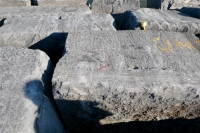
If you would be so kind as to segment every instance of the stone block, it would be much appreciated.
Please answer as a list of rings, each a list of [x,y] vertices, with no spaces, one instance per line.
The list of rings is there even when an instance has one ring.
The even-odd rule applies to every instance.
[[[3,133],[56,133],[65,133],[64,128],[51,101],[43,95],[45,78],[44,74],[49,72],[52,65],[48,57],[44,52],[37,50],[32,50],[20,48],[6,47],[0,47],[0,120],[0,132]]]
[[[147,0],[147,7],[150,8],[162,9],[166,10],[173,9],[181,9],[183,7],[190,7],[199,6],[200,4],[199,0]]]
[[[34,5],[42,6],[46,6],[59,5],[77,5],[75,4],[80,5],[81,4],[86,5],[87,1],[88,0],[35,0]]]
[[[200,45],[199,39],[190,33],[183,33],[160,31],[94,31],[83,31],[79,32],[73,32],[69,33],[66,45],[67,52],[59,61],[55,69],[52,81],[54,98],[62,115],[70,130],[75,133],[84,132],[113,132],[101,128],[102,125],[113,125],[117,123],[124,123],[132,121],[151,121],[181,118],[190,119],[195,118],[199,118],[200,114],[198,112],[200,104]],[[124,132],[123,129],[118,132]]]
[[[4,7],[0,8],[0,18],[18,17],[23,16],[21,17],[30,16],[43,16],[41,17],[50,16],[60,16],[65,15],[65,16],[69,15],[80,14],[91,14],[91,10],[85,5],[74,5],[72,6],[56,6],[42,7],[38,6],[22,7]]]
[[[147,26],[146,29],[149,30],[169,31],[182,32],[188,32],[196,34],[199,34],[200,32],[200,20],[189,16],[189,15],[182,13],[178,11],[162,10],[145,8],[141,8],[141,9],[131,11],[127,11],[124,16],[125,16],[124,21],[121,22],[122,28],[123,29],[127,29],[131,30],[136,29],[140,29],[142,20],[147,22]]]
[[[63,46],[64,47],[68,32],[76,30],[110,30],[115,31],[115,22],[111,15],[107,14],[94,14],[88,15],[90,14],[83,15],[75,14],[77,15],[57,16],[47,16],[43,17],[43,16],[21,17],[17,17],[7,18],[4,22],[0,29],[0,46],[26,47],[29,47],[33,49],[39,49],[45,52],[51,59],[54,65],[55,64],[56,64],[58,58],[55,54],[59,53],[58,57],[62,56],[62,52],[57,52],[61,50]],[[56,48],[58,51],[56,52],[55,53]]]
[[[95,13],[105,13],[112,14],[126,12],[124,11],[136,9],[140,8],[140,1],[138,0],[125,0],[127,1],[119,0],[89,0],[89,1],[91,4],[92,8],[92,12]]]

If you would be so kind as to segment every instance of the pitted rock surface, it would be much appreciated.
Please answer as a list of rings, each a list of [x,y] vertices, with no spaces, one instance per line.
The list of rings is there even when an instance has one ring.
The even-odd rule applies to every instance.
[[[31,6],[31,0],[0,0],[0,7],[5,7],[14,6],[12,7],[16,6],[18,7],[21,6]]]
[[[180,9],[180,12],[184,13],[196,18],[200,19],[200,7],[184,7]]]
[[[183,7],[191,7],[200,6],[200,1],[198,0],[147,0],[147,7],[150,8],[162,9],[166,10],[171,9],[181,9]]]
[[[50,16],[55,16],[57,15],[58,17],[63,15],[68,16],[66,15],[83,14],[91,14],[91,10],[85,5],[75,5],[73,6],[54,6],[42,7],[38,6],[22,7],[4,7],[0,8],[0,18],[16,17],[16,16],[20,17],[20,16],[24,17],[25,16],[43,16],[41,17]]]
[[[139,9],[140,7],[140,1],[138,0],[125,0],[127,1],[121,0],[88,0],[88,1],[91,5],[93,14],[94,13],[106,13],[110,14],[111,12],[111,14],[116,13],[122,13],[128,10]]]
[[[90,31],[88,32],[71,32],[68,36],[66,47],[67,52],[59,61],[55,69],[52,81],[53,83],[53,92],[54,98],[62,115],[70,130],[75,133],[84,132],[102,132],[100,125],[114,124],[123,122],[138,121],[162,120],[180,118],[192,119],[200,117],[200,97],[199,99],[200,91],[200,58],[200,43],[199,39],[192,34],[188,33],[181,33],[161,31],[120,31],[116,32],[112,31]]]
[[[190,32],[195,34],[199,34],[200,32],[200,20],[189,16],[189,15],[182,13],[178,11],[162,10],[145,8],[141,8],[141,9],[130,11],[128,11],[124,13],[126,17],[124,19],[121,23],[123,29],[127,29],[129,30],[136,29],[140,29],[142,20],[147,22],[147,26],[146,29],[149,30],[169,31],[184,32]]]
[[[0,116],[1,120],[0,123],[0,132],[3,133],[56,133],[64,133],[64,129],[62,124],[58,117],[54,108],[49,99],[45,98],[43,94],[43,80],[45,80],[43,76],[45,70],[48,71],[47,67],[52,64],[47,62],[50,60],[46,54],[38,50],[32,50],[20,48],[6,47],[1,47],[0,50],[0,111]]]

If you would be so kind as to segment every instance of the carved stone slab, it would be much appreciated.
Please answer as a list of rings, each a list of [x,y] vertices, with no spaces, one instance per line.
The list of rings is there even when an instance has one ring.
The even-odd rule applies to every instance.
[[[140,1],[138,0],[125,0],[127,1],[121,0],[88,0],[91,4],[92,8],[92,12],[95,13],[107,13],[111,14],[118,13],[122,13],[128,10],[131,10],[140,8]]]
[[[54,108],[49,99],[45,98],[43,94],[44,86],[43,86],[45,78],[44,76],[45,72],[48,73],[51,62],[48,62],[49,60],[48,56],[44,53],[38,50],[32,50],[20,48],[6,47],[1,47],[0,50],[0,120],[0,132],[3,133],[56,133],[64,133],[64,129],[62,124],[58,117]]]
[[[22,7],[6,7],[0,8],[0,18],[5,18],[19,16],[44,16],[42,17],[49,16],[59,16],[66,15],[81,14],[91,14],[91,10],[85,5],[75,5],[73,6],[56,6],[42,7],[38,6]]]
[[[31,6],[31,0],[0,0],[0,7],[4,7],[13,6],[19,6],[17,7],[22,6]]]
[[[60,110],[65,121],[73,132],[89,131],[94,132],[96,131],[101,132],[100,125],[112,124],[121,122],[158,120],[171,119],[183,117],[188,119],[193,118],[199,118],[198,112],[200,104],[200,54],[200,40],[192,34],[188,33],[182,33],[159,31],[120,31],[116,32],[112,31],[88,31],[82,32],[71,32],[68,36],[66,47],[67,52],[59,61],[55,69],[52,81],[53,83],[53,92],[54,98]]]
[[[200,19],[200,7],[184,7],[180,9],[180,12],[184,13],[196,18]]]
[[[122,28],[127,29],[135,29],[140,27],[142,21],[147,21],[147,25],[146,29],[149,30],[171,31],[182,32],[190,32],[195,34],[199,34],[200,32],[200,20],[189,16],[189,15],[176,11],[162,10],[145,8],[141,8],[141,9],[131,11],[127,11],[125,14],[126,17],[122,23],[124,27]]]
[[[87,1],[88,0],[35,0],[34,4],[40,6],[45,6],[60,5],[69,5],[82,4],[86,5]]]
[[[149,8],[164,9],[164,10],[171,9],[181,9],[183,7],[193,7],[198,6],[200,5],[200,1],[198,0],[147,0],[147,7]]]

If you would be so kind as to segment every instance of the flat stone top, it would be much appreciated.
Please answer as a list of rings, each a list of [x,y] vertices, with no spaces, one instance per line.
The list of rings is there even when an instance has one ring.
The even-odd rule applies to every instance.
[[[180,114],[176,115],[174,111],[179,109],[175,107],[180,105],[184,102],[183,108],[187,107],[191,105],[195,108],[199,106],[200,84],[200,43],[199,39],[192,34],[188,33],[181,33],[160,31],[120,31],[116,32],[112,31],[90,31],[84,32],[73,32],[69,33],[66,45],[67,52],[59,61],[55,69],[52,81],[54,86],[54,98],[58,100],[58,102],[62,99],[76,101],[94,101],[99,103],[98,108],[111,112],[114,115],[100,121],[102,124],[129,121],[133,121],[138,119],[142,121],[151,120],[155,117],[159,117],[159,119],[176,118],[174,117],[194,118],[199,117],[199,114],[193,112],[193,116],[186,115],[191,111],[180,110]],[[89,105],[82,105],[83,110],[89,110]],[[64,106],[64,102],[60,105],[61,111]],[[147,112],[145,114],[141,113],[145,111]],[[195,104],[191,104],[195,101]]]
[[[189,16],[189,15],[176,11],[166,10],[162,10],[145,8],[141,8],[141,9],[131,11],[132,15],[129,16],[132,17],[137,21],[142,21],[146,20],[148,24],[147,27],[147,29],[168,30],[169,31],[188,32],[186,31],[191,32],[197,34],[199,34],[200,32],[200,20]]]
[[[12,33],[16,32],[20,34],[20,33],[27,32],[31,33],[46,32],[63,32],[67,32],[75,30],[85,30],[83,29],[92,30],[102,30],[106,29],[115,30],[114,25],[115,27],[115,23],[114,20],[111,15],[107,14],[89,14],[83,15],[75,14],[77,15],[64,16],[66,15],[58,16],[50,16],[42,17],[44,16],[20,17],[16,17],[8,18],[4,21],[4,25],[0,28],[0,32],[3,34],[4,33]]]
[[[56,6],[42,7],[38,6],[22,7],[4,7],[0,8],[0,17],[3,18],[11,17],[16,16],[46,16],[63,15],[63,14],[65,15],[82,14],[91,14],[91,12],[87,5],[73,5],[71,6]]]

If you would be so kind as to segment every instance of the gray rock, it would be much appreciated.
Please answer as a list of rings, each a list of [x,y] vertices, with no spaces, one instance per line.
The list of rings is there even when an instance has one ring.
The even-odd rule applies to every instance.
[[[180,12],[184,13],[196,18],[200,19],[200,7],[184,7],[180,9]]]
[[[35,5],[41,6],[45,6],[60,5],[69,5],[82,4],[86,5],[87,1],[88,0],[33,0],[35,1],[34,4]]]
[[[125,14],[126,18],[121,22],[123,25],[123,29],[140,29],[142,20],[143,21],[147,21],[147,25],[146,29],[149,30],[169,31],[184,32],[190,32],[195,34],[199,34],[200,32],[200,20],[189,16],[189,15],[176,11],[163,10],[144,8],[142,8],[140,9],[126,12]]]
[[[59,51],[64,47],[67,36],[67,33],[74,30],[111,30],[115,31],[114,24],[115,26],[115,22],[111,15],[107,14],[101,14],[83,15],[75,14],[77,15],[57,16],[47,16],[43,17],[43,16],[21,17],[17,17],[7,18],[4,22],[0,29],[0,46],[26,47],[30,47],[33,49],[39,49],[43,51],[49,55],[54,65],[57,61],[58,60],[53,61],[52,58],[56,58],[55,55],[56,53],[60,54],[57,56],[61,57],[63,53]],[[57,53],[55,50],[58,49]]]
[[[0,18],[4,18],[20,16],[44,16],[42,17],[49,16],[60,16],[65,15],[65,16],[69,15],[80,14],[91,14],[91,10],[85,5],[75,5],[73,6],[58,6],[42,7],[38,6],[24,7],[8,7],[0,8]]]
[[[4,7],[13,6],[31,6],[31,0],[0,0],[0,7]]]
[[[171,9],[179,9],[183,7],[187,7],[186,6],[188,7],[199,6],[200,4],[199,0],[147,0],[147,7],[149,8],[164,9],[164,10]]]
[[[124,12],[128,10],[131,10],[140,8],[140,1],[138,0],[125,0],[127,1],[121,0],[105,0],[107,1],[103,0],[90,0],[92,4],[91,7],[92,5],[92,12],[95,13],[107,13],[109,14],[120,13]]]
[[[113,124],[122,122],[159,120],[179,118],[185,118],[190,119],[199,117],[200,95],[200,44],[199,39],[190,33],[182,33],[159,31],[120,31],[116,32],[112,31],[91,31],[87,32],[73,32],[68,35],[66,48],[67,52],[59,61],[55,69],[52,81],[53,85],[53,92],[54,98],[65,121],[73,133],[86,132],[103,132],[99,125]]]
[[[61,122],[58,117],[54,107],[50,100],[43,95],[44,87],[43,85],[45,80],[44,73],[52,70],[47,69],[51,67],[51,62],[48,62],[49,60],[48,56],[44,53],[38,50],[32,50],[20,48],[6,47],[1,47],[0,50],[0,120],[1,118],[0,125],[0,133],[37,133],[65,133],[64,128]]]

